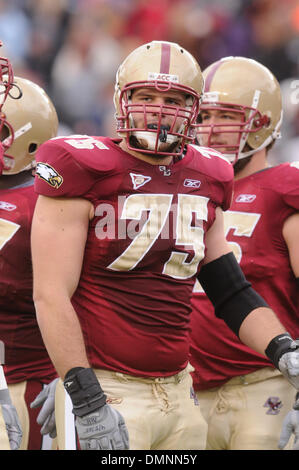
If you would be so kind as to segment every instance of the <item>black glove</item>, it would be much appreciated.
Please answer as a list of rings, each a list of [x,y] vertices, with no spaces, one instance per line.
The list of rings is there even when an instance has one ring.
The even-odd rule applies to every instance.
[[[96,450],[101,449],[105,450],[112,449],[129,449],[129,441],[128,432],[123,418],[119,412],[106,403],[106,397],[100,385],[94,372],[91,368],[73,368],[65,375],[64,386],[71,398],[73,405],[73,412],[76,417],[75,423],[80,443],[81,450]]]

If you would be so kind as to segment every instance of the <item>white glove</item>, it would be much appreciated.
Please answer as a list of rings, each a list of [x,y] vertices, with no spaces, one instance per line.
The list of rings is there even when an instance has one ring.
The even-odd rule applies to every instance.
[[[2,411],[3,418],[5,423],[10,445],[11,450],[18,450],[20,446],[23,434],[21,426],[17,412],[15,407],[12,403],[8,389],[0,389],[0,404]]]
[[[129,449],[129,438],[127,429],[123,418],[119,412],[109,405],[105,404],[105,405],[89,414],[85,416],[81,417],[76,416],[76,427],[78,434],[81,450],[112,450]]]
[[[45,386],[42,391],[38,394],[34,400],[30,405],[31,408],[36,408],[42,405],[42,407],[37,417],[37,422],[41,427],[41,434],[44,435],[49,434],[51,438],[55,438],[57,434],[56,432],[55,411],[55,393],[58,377],[51,382]]]
[[[278,448],[283,449],[286,445],[293,433],[295,437],[294,442],[292,449],[295,450],[299,450],[299,410],[292,409],[285,417],[282,426],[282,430],[278,444]]]
[[[124,419],[120,413],[112,407],[106,403],[106,397],[92,368],[86,368],[78,367],[72,369],[65,375],[64,386],[71,398],[73,405],[73,413],[76,415],[75,422],[80,444],[81,450],[98,450],[129,449],[129,437],[127,428]]]
[[[295,350],[284,353],[279,360],[278,367],[281,372],[287,379],[295,388],[297,390],[299,390],[299,341],[297,340],[290,345]]]

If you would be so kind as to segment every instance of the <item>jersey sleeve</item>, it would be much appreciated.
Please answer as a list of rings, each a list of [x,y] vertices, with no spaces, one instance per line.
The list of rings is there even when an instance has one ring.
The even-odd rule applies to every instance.
[[[233,177],[224,183],[223,198],[223,200],[221,206],[224,212],[230,208],[232,202],[233,192],[233,184],[234,186],[233,180],[234,182]]]
[[[234,180],[234,174],[233,167],[226,157],[216,150],[211,148],[203,147],[191,144],[193,145],[189,145],[195,152],[195,158],[199,171],[207,177],[211,190],[211,198],[216,206],[220,206],[224,211],[228,210],[231,204],[232,200]]]
[[[285,174],[283,178],[284,186],[284,190],[283,199],[286,205],[296,210],[299,210],[299,161],[293,161],[295,162],[288,163],[285,167]]]
[[[95,177],[93,173],[84,168],[66,147],[62,139],[54,139],[46,142],[40,146],[36,156],[35,191],[39,194],[51,197],[63,196],[66,197],[83,197],[94,183]]]

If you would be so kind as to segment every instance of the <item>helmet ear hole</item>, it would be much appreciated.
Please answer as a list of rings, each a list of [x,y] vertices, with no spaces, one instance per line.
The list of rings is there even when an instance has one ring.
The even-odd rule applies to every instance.
[[[3,142],[8,136],[9,138],[10,133],[8,127],[4,124],[1,130],[0,137],[1,142]]]
[[[28,153],[31,154],[35,153],[38,147],[39,146],[35,143],[30,143],[28,150]]]

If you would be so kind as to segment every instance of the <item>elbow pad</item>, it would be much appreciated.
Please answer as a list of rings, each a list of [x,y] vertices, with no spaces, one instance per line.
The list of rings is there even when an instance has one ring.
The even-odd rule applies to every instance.
[[[203,265],[198,275],[198,279],[202,286],[206,294],[214,306],[216,316],[224,320],[230,329],[238,336],[240,327],[245,318],[253,310],[260,307],[268,307],[268,305],[262,297],[252,288],[250,283],[245,277],[233,253],[231,252],[220,257],[205,265]]]

